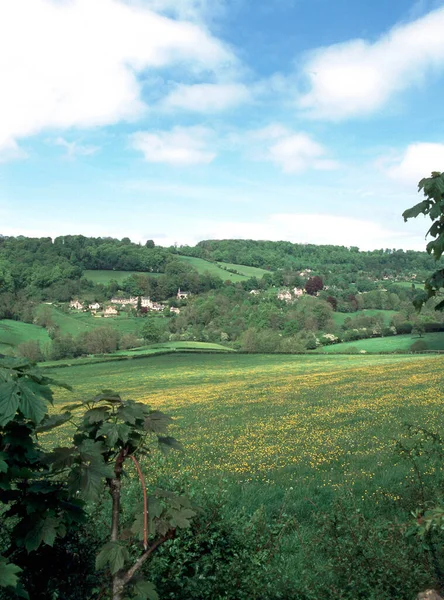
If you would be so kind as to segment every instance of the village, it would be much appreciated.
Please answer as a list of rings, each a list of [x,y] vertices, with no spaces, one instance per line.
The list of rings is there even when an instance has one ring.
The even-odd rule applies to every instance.
[[[69,304],[70,309],[78,311],[87,312],[96,317],[104,318],[117,317],[121,311],[129,308],[143,312],[162,312],[167,309],[171,313],[180,314],[180,308],[173,306],[169,306],[165,303],[160,303],[153,301],[150,297],[138,296],[128,298],[120,297],[113,297],[106,306],[97,302],[85,304],[76,299],[71,300]],[[181,291],[179,287],[176,297],[179,300],[185,300],[190,296],[190,292]]]

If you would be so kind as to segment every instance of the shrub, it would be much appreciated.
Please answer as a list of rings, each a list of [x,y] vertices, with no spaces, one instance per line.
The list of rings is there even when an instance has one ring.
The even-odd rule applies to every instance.
[[[29,340],[22,343],[17,346],[17,351],[18,355],[29,360],[33,362],[38,362],[43,360],[44,358],[39,342],[36,340]]]
[[[428,350],[428,346],[427,343],[423,340],[417,340],[410,346],[409,350],[412,352],[422,352]]]

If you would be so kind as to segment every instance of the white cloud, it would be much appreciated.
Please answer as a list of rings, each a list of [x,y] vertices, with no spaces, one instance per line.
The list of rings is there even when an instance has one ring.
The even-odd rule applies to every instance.
[[[292,132],[280,124],[274,123],[262,129],[251,132],[247,138],[255,149],[257,159],[270,161],[280,167],[284,173],[298,173],[309,169],[324,170],[337,168],[337,163],[329,158],[327,149],[316,141],[309,135],[303,132]]]
[[[8,162],[14,160],[26,158],[27,154],[24,150],[20,148],[15,140],[6,138],[0,146],[0,163],[4,162]]]
[[[254,221],[229,221],[192,218],[182,215],[177,218],[170,214],[157,219],[157,231],[166,231],[157,235],[153,232],[148,235],[159,245],[169,246],[175,243],[193,245],[204,239],[250,239],[278,241],[282,240],[301,243],[327,244],[358,247],[362,250],[385,248],[424,249],[424,238],[422,233],[413,233],[413,231],[391,229],[374,221],[322,213],[317,214],[303,213],[282,213],[266,215]],[[146,227],[140,222],[135,222],[127,212],[122,214],[119,224],[82,219],[75,227],[75,232],[88,236],[110,236],[120,238],[128,236],[135,242],[144,242],[147,238]],[[36,237],[67,235],[73,233],[73,224],[62,220],[40,219],[40,215],[33,215],[32,219],[19,226],[6,226],[0,231],[4,235],[26,235]],[[13,222],[11,217],[4,222]]]
[[[209,20],[221,15],[224,11],[226,4],[226,0],[135,0],[157,12],[183,20],[192,20],[194,21]]]
[[[168,95],[163,104],[166,108],[177,109],[182,109],[190,111],[206,113],[212,113],[221,111],[232,108],[249,100],[250,96],[250,92],[245,85],[236,83],[209,83],[205,84],[185,85],[179,85]]]
[[[424,177],[429,177],[432,171],[444,172],[444,144],[432,143],[413,143],[408,146],[402,155],[396,159],[387,159],[391,164],[387,169],[387,173],[392,179],[413,187]]]
[[[73,159],[78,156],[88,156],[96,153],[99,149],[98,147],[86,145],[75,141],[69,142],[62,137],[59,137],[54,140],[55,145],[63,147],[66,151],[65,156],[70,159]]]
[[[170,131],[144,132],[138,132],[132,135],[130,139],[133,148],[142,152],[146,161],[154,163],[164,163],[175,166],[187,166],[199,164],[207,164],[213,161],[216,154],[208,149],[208,144],[212,136],[212,131],[204,127],[181,127],[177,126]]]
[[[65,3],[53,0],[16,0],[0,3],[0,147],[47,129],[86,128],[137,119],[147,109],[142,99],[138,75],[176,64],[199,72],[224,70],[236,62],[230,50],[222,43],[210,35],[203,26],[169,19],[149,10],[140,3],[127,3],[122,0],[71,0]]]
[[[388,33],[373,43],[361,39],[357,39],[316,50],[310,54],[303,68],[303,72],[309,82],[310,90],[299,98],[300,106],[313,117],[336,120],[368,114],[381,108],[397,93],[421,83],[424,77],[434,69],[444,69],[444,8],[440,8],[413,22],[395,27]]]
[[[243,222],[197,223],[193,229],[197,229],[197,235],[187,243],[195,243],[202,239],[232,239],[285,240],[295,243],[329,244],[351,246],[356,246],[362,249],[368,249],[404,247],[423,249],[424,241],[422,236],[412,237],[411,232],[392,230],[375,221],[339,216],[331,214],[306,214],[286,213],[284,214],[272,214],[263,219],[253,222]]]

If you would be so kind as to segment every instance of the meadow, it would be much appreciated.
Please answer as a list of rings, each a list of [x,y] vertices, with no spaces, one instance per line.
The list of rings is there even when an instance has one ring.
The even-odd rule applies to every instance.
[[[360,591],[382,574],[402,573],[399,594],[358,596],[364,598],[413,598],[412,590],[424,589],[433,578],[423,566],[415,570],[416,553],[410,556],[404,536],[392,523],[409,522],[417,501],[414,492],[418,474],[412,464],[400,458],[396,441],[409,442],[407,423],[441,433],[444,423],[442,412],[442,375],[444,357],[398,355],[350,356],[307,355],[299,356],[265,355],[197,355],[175,354],[130,361],[76,366],[51,371],[57,379],[73,385],[74,392],[57,391],[55,410],[61,410],[65,402],[87,397],[104,388],[119,390],[123,395],[162,410],[176,418],[172,433],[186,446],[183,453],[171,453],[165,458],[149,459],[145,466],[148,486],[155,485],[158,480],[206,495],[216,493],[222,498],[224,515],[266,514],[268,519],[290,519],[292,524],[279,539],[278,572],[291,584],[311,593],[300,598],[335,598],[356,598],[349,582],[341,583],[341,572],[349,573],[348,560],[359,566],[363,547],[365,553]],[[342,528],[337,542],[319,529],[339,519],[337,509],[344,512]],[[46,437],[47,442],[63,443],[63,431],[57,430]],[[427,472],[432,477],[443,470],[440,464]],[[336,561],[326,575],[325,560]],[[334,595],[337,584],[345,591],[343,595]],[[336,543],[345,544],[336,559]]]
[[[119,284],[129,277],[134,274],[138,275],[142,274],[151,276],[156,277],[160,275],[159,273],[146,272],[142,273],[134,271],[101,270],[100,270],[85,270],[82,275],[87,279],[97,284],[107,285],[111,280],[115,280]]]
[[[43,347],[51,343],[50,337],[45,329],[34,325],[12,320],[0,320],[0,353],[10,354],[13,353],[16,346],[31,339],[37,340]]]
[[[178,259],[185,262],[195,268],[199,274],[204,274],[206,271],[215,276],[221,277],[224,281],[229,280],[233,282],[237,282],[242,281],[254,276],[260,278],[268,271],[258,268],[235,264],[219,262],[210,262],[199,258],[177,255]],[[85,270],[83,276],[87,279],[97,284],[108,284],[112,279],[120,283],[133,274],[140,274],[139,272],[131,271],[103,270]],[[144,272],[143,274],[152,277],[158,277],[161,273]],[[226,269],[236,270],[239,273],[229,273]]]
[[[260,278],[268,271],[259,268],[236,264],[219,262],[210,262],[199,258],[184,256],[178,256],[179,259],[187,263],[197,270],[199,274],[202,274],[208,272],[213,275],[222,278],[223,281],[228,281],[236,282],[243,281],[254,276]],[[225,269],[229,269],[237,271],[239,273],[231,273]]]
[[[277,487],[284,492],[291,490],[292,499],[302,512],[306,495],[328,497],[332,490],[342,487],[353,489],[358,499],[374,498],[388,494],[395,498],[403,478],[398,470],[391,468],[394,439],[403,435],[405,422],[412,422],[434,429],[442,427],[441,390],[442,357],[368,356],[187,355],[177,354],[130,361],[89,365],[57,369],[56,378],[73,385],[74,393],[59,392],[57,406],[72,398],[84,397],[104,388],[120,390],[125,396],[148,403],[173,415],[177,419],[176,433],[186,446],[185,455],[169,459],[168,468],[192,479],[229,477],[238,483]]]
[[[408,352],[413,343],[419,340],[425,342],[428,350],[439,351],[444,351],[444,332],[424,333],[420,339],[417,335],[409,334],[378,338],[372,338],[341,343],[323,347],[321,352],[330,354],[348,352],[352,349],[373,353],[390,352]]]

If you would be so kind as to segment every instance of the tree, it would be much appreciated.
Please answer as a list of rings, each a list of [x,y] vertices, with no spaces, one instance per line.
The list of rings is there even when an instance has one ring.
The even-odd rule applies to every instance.
[[[141,330],[141,334],[144,340],[148,343],[158,343],[161,337],[160,332],[156,324],[153,319],[148,317],[145,321],[143,325]]]
[[[315,276],[308,279],[305,285],[305,289],[308,294],[313,296],[323,289],[324,286],[323,281],[320,276]]]
[[[139,600],[154,600],[158,597],[152,583],[140,577],[140,569],[162,544],[175,536],[177,530],[188,528],[195,513],[187,497],[157,489],[148,496],[140,461],[154,451],[153,440],[164,450],[181,448],[180,444],[167,434],[172,418],[159,411],[150,409],[146,404],[124,399],[116,393],[107,389],[92,399],[64,407],[63,413],[50,416],[46,405],[54,401],[50,385],[61,385],[49,378],[27,361],[2,359],[0,363],[0,477],[2,524],[12,526],[11,543],[7,553],[9,561],[0,555],[0,585],[29,600],[29,596],[19,581],[22,565],[13,563],[24,547],[29,557],[25,559],[28,580],[33,567],[33,557],[42,545],[52,546],[58,537],[63,537],[86,517],[85,502],[98,502],[107,488],[111,496],[110,538],[100,549],[96,559],[96,567],[110,582],[111,600],[122,600],[128,593]],[[123,470],[125,461],[132,461],[141,483],[143,500],[139,505],[126,507],[127,520],[124,524],[121,494]],[[48,451],[39,444],[37,434],[49,431],[69,421],[76,428],[71,445]],[[76,420],[71,411],[81,408],[84,412]]]
[[[411,208],[404,211],[403,216],[405,221],[411,218],[415,218],[421,214],[428,216],[433,223],[425,235],[435,238],[427,244],[426,248],[427,252],[435,258],[435,260],[439,260],[444,252],[444,173],[436,172],[432,172],[431,177],[422,179],[418,185],[418,192],[423,191],[425,199]],[[417,295],[414,301],[415,306],[419,309],[431,298],[438,296],[441,289],[444,288],[444,269],[438,269],[431,276],[426,279],[424,290]],[[444,299],[435,306],[435,310],[444,310]]]

